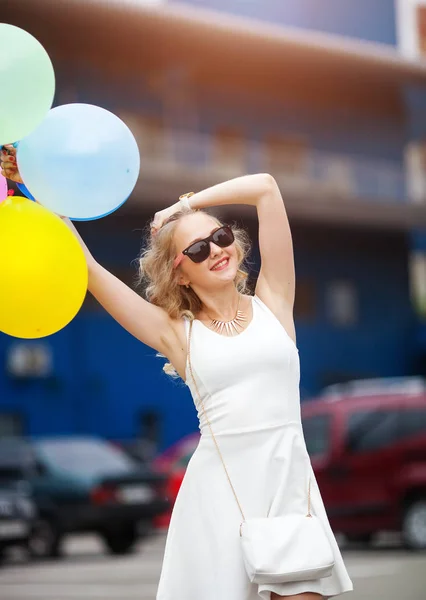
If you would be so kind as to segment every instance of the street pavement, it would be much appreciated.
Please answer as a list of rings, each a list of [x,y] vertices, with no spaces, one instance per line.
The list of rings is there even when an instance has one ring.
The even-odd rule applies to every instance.
[[[90,600],[94,599],[111,600],[154,600],[161,566],[165,539],[163,535],[158,535],[141,543],[135,553],[130,556],[117,558],[106,555],[100,543],[93,537],[75,538],[68,540],[66,547],[66,558],[62,560],[33,563],[24,562],[20,557],[8,559],[0,569],[0,600]],[[397,547],[367,550],[348,550],[344,553],[345,561],[355,586],[355,591],[345,596],[349,600],[426,600],[426,555],[408,553]],[[186,600],[176,589],[175,600]]]

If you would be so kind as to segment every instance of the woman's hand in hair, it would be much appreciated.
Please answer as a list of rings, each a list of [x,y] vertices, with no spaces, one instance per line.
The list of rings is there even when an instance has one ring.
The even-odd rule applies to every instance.
[[[151,224],[151,232],[154,236],[167,220],[175,213],[181,210],[181,206],[179,202],[178,202],[154,214],[154,218]]]

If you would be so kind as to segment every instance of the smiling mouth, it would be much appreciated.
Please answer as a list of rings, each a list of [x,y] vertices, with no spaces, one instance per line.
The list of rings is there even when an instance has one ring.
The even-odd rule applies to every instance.
[[[213,266],[210,270],[214,271],[221,270],[227,267],[229,262],[229,258],[224,258]]]

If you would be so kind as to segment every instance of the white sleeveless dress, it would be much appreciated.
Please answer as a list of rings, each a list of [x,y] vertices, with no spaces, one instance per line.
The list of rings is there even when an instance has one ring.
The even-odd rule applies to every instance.
[[[335,553],[335,565],[332,576],[314,581],[269,585],[256,585],[249,582],[244,566],[240,546],[239,527],[242,520],[200,406],[197,414],[200,420],[201,439],[189,465],[175,504],[168,534],[157,600],[270,600],[271,592],[286,596],[310,591],[329,597],[352,590],[352,585],[330,526],[311,467],[301,427],[299,384],[300,374],[298,350],[280,322],[256,295],[253,299],[253,319],[242,333],[233,337],[226,337],[212,331],[199,321],[194,320],[191,342],[191,360],[194,374],[216,437],[246,518],[283,515],[289,512],[306,511],[308,479],[312,477],[311,499],[313,512],[322,519]],[[198,402],[187,364],[187,380],[196,406]]]

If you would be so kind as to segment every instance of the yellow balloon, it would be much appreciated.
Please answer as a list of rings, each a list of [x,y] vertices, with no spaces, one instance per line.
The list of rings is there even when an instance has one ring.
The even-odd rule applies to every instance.
[[[88,270],[84,254],[76,238],[66,225],[60,218],[41,206],[25,198],[13,196],[0,203],[0,331],[15,337],[30,339],[48,336],[64,328],[77,314],[84,300],[88,283]]]

